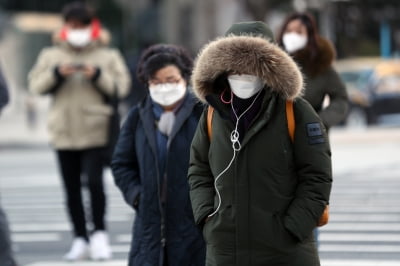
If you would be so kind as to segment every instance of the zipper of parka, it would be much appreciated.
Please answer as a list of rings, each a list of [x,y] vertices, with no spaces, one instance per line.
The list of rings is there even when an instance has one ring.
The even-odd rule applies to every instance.
[[[169,149],[167,146],[167,153],[165,165],[165,171],[162,182],[161,183],[161,188],[162,190],[163,186],[166,186],[165,195],[165,204],[164,208],[162,205],[161,198],[163,192],[161,191],[160,190],[159,197],[160,206],[162,213],[162,218],[163,218],[161,226],[162,226],[162,241],[161,239],[163,247],[164,246],[166,245],[166,241],[165,226],[166,228],[165,219],[168,200],[168,196],[167,198],[168,192],[167,177],[169,161]],[[162,183],[166,182],[165,183],[165,184]]]
[[[239,193],[238,184],[237,169],[238,165],[237,161],[237,157],[236,157],[234,161],[233,168],[233,174],[235,185],[235,190],[234,197],[235,197],[232,203],[237,209],[238,205],[238,195]],[[238,230],[239,226],[239,223],[237,215],[237,211],[236,210],[235,221],[235,242],[236,240],[235,247],[235,251],[234,251],[236,255],[235,258],[235,265],[237,265],[238,261],[239,252],[237,252],[238,248],[239,238]],[[240,150],[238,154],[239,155],[240,154]]]
[[[162,204],[160,198],[160,193],[161,189],[159,179],[160,181],[160,176],[159,163],[157,155],[157,142],[156,138],[152,138],[153,134],[156,134],[154,127],[149,125],[149,122],[145,123],[142,121],[149,121],[144,119],[150,119],[148,111],[149,113],[152,110],[148,110],[148,106],[144,106],[141,108],[139,108],[139,112],[140,118],[142,122],[145,135],[149,142],[150,149],[152,152],[155,163],[156,171],[156,178],[157,192],[158,206],[160,214],[160,242],[161,246],[160,251],[160,259],[162,259],[161,256],[165,246],[166,241],[165,236],[165,227],[164,229],[165,220],[162,209]],[[159,264],[161,263],[159,260]]]
[[[161,220],[160,231],[161,229],[160,236],[160,241],[162,249],[164,248],[166,243],[165,234],[165,221],[164,214],[160,197],[161,193],[160,182],[159,183],[160,178],[159,161],[158,163],[157,152],[152,148],[151,148],[153,155],[155,159],[155,163],[157,176],[156,177],[157,191],[158,205],[160,213]]]
[[[166,243],[165,234],[165,220],[164,213],[160,196],[161,196],[160,178],[159,163],[157,158],[156,153],[154,153],[155,159],[156,168],[157,176],[156,180],[157,184],[157,194],[159,208],[161,220],[160,229],[161,230],[160,235],[160,239],[161,247],[164,248]]]
[[[245,148],[242,148],[238,153],[234,161],[233,176],[234,176],[235,188],[234,203],[236,207],[235,214],[235,225],[236,242],[235,249],[237,250],[245,248],[247,255],[243,256],[243,253],[239,254],[241,252],[234,252],[237,254],[236,257],[235,265],[251,265],[251,257],[249,253],[251,248],[250,245],[250,236],[249,232],[251,231],[249,209],[250,211],[250,191],[249,178],[250,177],[246,176],[244,181],[240,182],[238,174],[239,163],[244,160],[239,159],[239,155],[243,155]],[[244,185],[246,189],[240,189]],[[248,230],[247,234],[242,232]],[[246,200],[245,204],[243,204],[243,200]],[[247,262],[242,260],[247,259]]]
[[[160,181],[159,183],[160,178],[159,163],[155,152],[153,149],[153,154],[155,158],[156,171],[157,175],[156,179],[157,185],[157,193],[158,203],[160,214],[160,242],[161,246],[160,251],[159,266],[163,266],[163,260],[164,260],[161,256],[165,251],[166,240],[165,235],[165,219],[160,196],[161,194]],[[164,253],[163,258],[165,255]]]

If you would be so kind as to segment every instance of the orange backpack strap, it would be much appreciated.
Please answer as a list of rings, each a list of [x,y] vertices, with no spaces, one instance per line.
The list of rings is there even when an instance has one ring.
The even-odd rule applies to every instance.
[[[295,124],[294,112],[293,107],[293,101],[286,100],[286,115],[288,128],[288,132],[292,143],[294,142]]]
[[[214,108],[210,106],[208,106],[207,115],[207,131],[209,140],[211,141],[212,133],[212,122],[213,118]]]

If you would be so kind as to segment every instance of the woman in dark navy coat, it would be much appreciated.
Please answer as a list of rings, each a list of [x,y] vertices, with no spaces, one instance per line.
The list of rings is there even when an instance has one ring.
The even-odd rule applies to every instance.
[[[150,89],[147,97],[137,106],[131,110],[121,131],[115,150],[112,162],[112,169],[116,184],[123,194],[125,201],[136,210],[129,261],[129,266],[199,266],[205,264],[205,246],[201,231],[195,226],[189,195],[189,189],[187,178],[190,145],[200,117],[203,107],[198,104],[188,87],[192,68],[192,61],[183,48],[171,45],[156,45],[147,49],[143,54],[138,67],[138,78]]]

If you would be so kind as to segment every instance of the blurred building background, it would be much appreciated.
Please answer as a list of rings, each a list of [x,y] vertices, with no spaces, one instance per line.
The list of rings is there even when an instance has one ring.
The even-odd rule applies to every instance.
[[[235,21],[254,20],[261,20],[266,22],[276,31],[285,17],[292,11],[309,11],[316,16],[321,33],[335,44],[339,59],[357,56],[374,56],[389,57],[396,56],[400,51],[400,16],[400,2],[395,0],[199,0],[86,0],[87,3],[93,6],[104,25],[112,32],[114,46],[119,47],[129,63],[135,62],[141,50],[150,44],[160,42],[174,43],[184,45],[195,55],[200,47],[213,38],[224,33],[227,28]],[[59,13],[63,5],[72,1],[64,0],[0,0],[0,55],[4,71],[12,89],[13,100],[8,110],[28,110],[36,103],[27,92],[27,73],[32,66],[41,48],[51,44],[51,35],[62,23]]]

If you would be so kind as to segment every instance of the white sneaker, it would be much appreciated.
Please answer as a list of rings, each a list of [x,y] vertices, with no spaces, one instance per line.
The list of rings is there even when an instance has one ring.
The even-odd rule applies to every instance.
[[[74,261],[81,260],[89,258],[89,246],[87,242],[84,238],[80,237],[76,237],[73,241],[71,247],[69,251],[63,258],[66,260],[70,261]]]
[[[95,231],[91,237],[90,238],[90,248],[91,258],[94,260],[108,260],[112,258],[112,254],[108,236],[106,232],[104,231]]]

